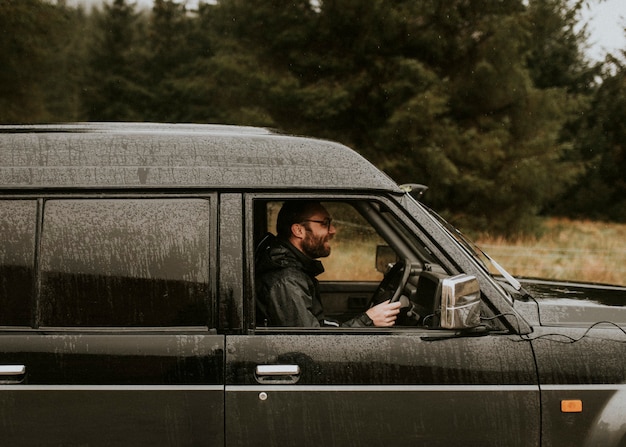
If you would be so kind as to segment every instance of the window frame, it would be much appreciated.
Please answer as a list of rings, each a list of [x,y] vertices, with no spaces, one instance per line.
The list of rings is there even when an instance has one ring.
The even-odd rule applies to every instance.
[[[156,191],[130,193],[126,192],[93,190],[79,193],[57,192],[9,194],[3,194],[0,199],[5,200],[35,200],[37,204],[36,220],[34,282],[33,287],[35,291],[30,327],[5,326],[0,327],[0,331],[44,331],[52,333],[155,333],[208,333],[216,333],[218,318],[217,289],[218,215],[218,191],[202,191],[185,193]],[[209,210],[208,223],[208,249],[207,258],[208,280],[204,303],[208,313],[208,320],[206,325],[198,326],[144,326],[139,327],[119,326],[41,326],[40,312],[42,295],[41,290],[41,247],[45,205],[48,200],[152,200],[154,199],[168,200],[183,199],[201,199],[207,201]]]
[[[13,202],[25,204],[24,206],[33,207],[32,214],[29,212],[28,218],[32,218],[33,222],[25,222],[28,227],[26,231],[33,230],[27,236],[32,238],[32,243],[29,261],[24,267],[31,269],[31,274],[30,283],[23,285],[25,290],[29,289],[29,295],[25,310],[27,314],[24,322],[27,325],[13,324],[0,325],[3,328],[28,328],[33,322],[33,313],[36,303],[36,296],[35,283],[38,276],[36,258],[38,244],[37,244],[39,228],[38,223],[39,204],[37,198],[11,198],[0,195],[0,202]],[[1,304],[11,304],[9,302]],[[0,307],[0,312],[3,310]]]
[[[441,258],[439,250],[432,244],[432,240],[425,235],[411,216],[403,209],[402,204],[385,194],[364,193],[326,192],[255,192],[244,194],[245,218],[245,231],[246,237],[244,243],[245,257],[247,261],[245,271],[245,288],[244,317],[247,322],[247,334],[304,333],[321,333],[325,334],[331,332],[356,333],[376,331],[381,333],[385,333],[421,329],[408,327],[386,328],[324,328],[264,327],[256,326],[256,299],[254,254],[257,241],[255,214],[259,210],[255,203],[262,202],[274,202],[297,199],[308,200],[316,200],[322,202],[359,202],[376,203],[388,209],[404,230],[402,235],[396,234],[399,247],[394,247],[401,255],[413,260],[417,259],[424,264],[429,262],[424,256],[425,252],[440,268],[449,269],[449,264]],[[418,245],[407,243],[405,239],[409,234],[419,241]],[[392,230],[390,224],[381,218],[381,224],[387,227],[388,231]],[[367,217],[363,216],[368,223],[378,231],[378,227],[371,222]],[[426,250],[423,254],[418,252],[417,245]]]

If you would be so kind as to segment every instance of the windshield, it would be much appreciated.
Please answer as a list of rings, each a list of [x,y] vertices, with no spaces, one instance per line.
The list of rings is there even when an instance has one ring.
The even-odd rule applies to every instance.
[[[425,207],[444,227],[478,262],[486,271],[492,275],[499,275],[504,277],[508,283],[518,291],[521,289],[521,284],[498,263],[456,228],[451,225],[435,212],[429,208]]]
[[[486,273],[493,277],[501,277],[505,279],[506,283],[513,287],[514,291],[521,291],[522,287],[520,283],[498,263],[456,228],[449,223],[434,211],[420,202],[417,202],[411,195],[407,194],[410,200],[427,211],[459,244],[477,263]]]

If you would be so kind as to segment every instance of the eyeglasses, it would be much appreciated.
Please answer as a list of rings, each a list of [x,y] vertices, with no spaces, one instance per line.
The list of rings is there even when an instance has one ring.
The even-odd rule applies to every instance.
[[[303,222],[314,222],[319,224],[326,228],[330,228],[330,227],[332,223],[332,218],[325,218],[324,220],[320,220],[308,219],[303,220]]]

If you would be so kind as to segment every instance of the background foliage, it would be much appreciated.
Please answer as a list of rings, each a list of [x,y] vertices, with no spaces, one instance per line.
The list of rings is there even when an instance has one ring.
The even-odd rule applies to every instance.
[[[431,187],[424,200],[462,227],[511,236],[537,231],[538,217],[552,215],[626,221],[626,126],[623,119],[626,103],[625,54],[611,56],[604,64],[593,64],[584,57],[587,35],[577,21],[588,0],[325,0],[313,3],[308,0],[220,0],[191,11],[175,1],[155,0],[152,10],[139,10],[132,1],[114,0],[90,11],[41,0],[0,0],[0,123],[20,123],[92,120],[117,121],[213,122],[267,126],[294,133],[334,139],[355,148],[399,182],[420,182]]]

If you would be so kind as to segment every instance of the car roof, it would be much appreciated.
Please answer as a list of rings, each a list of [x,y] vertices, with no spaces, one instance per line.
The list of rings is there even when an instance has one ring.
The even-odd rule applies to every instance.
[[[385,190],[400,193],[396,183],[352,149],[340,144],[323,140],[287,135],[261,128],[220,125],[132,123],[78,123],[47,125],[0,125],[0,189],[97,188],[129,189],[150,188],[232,188]]]

